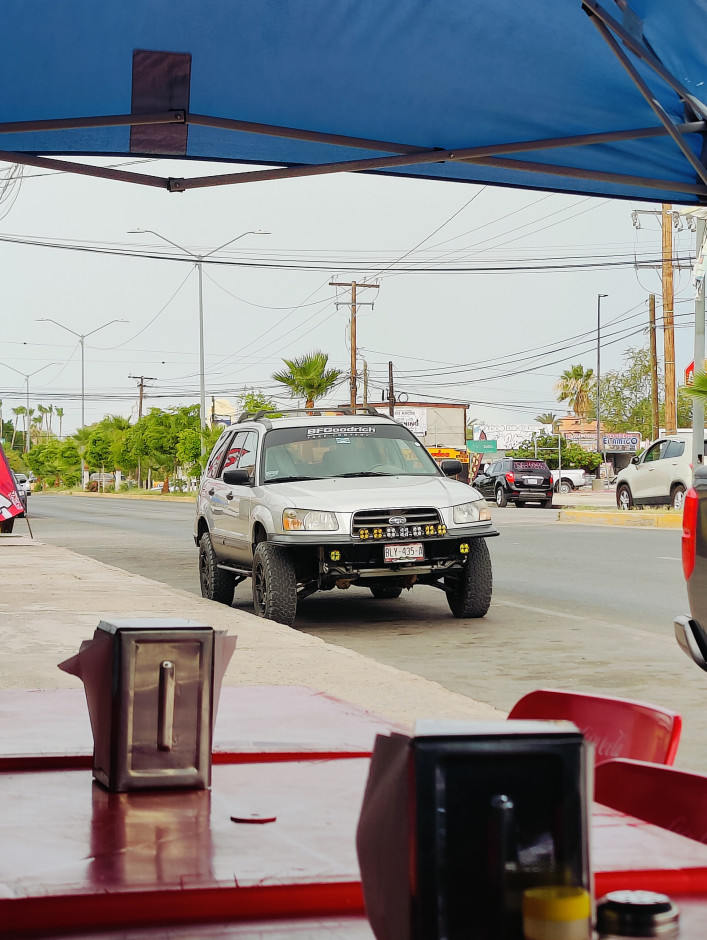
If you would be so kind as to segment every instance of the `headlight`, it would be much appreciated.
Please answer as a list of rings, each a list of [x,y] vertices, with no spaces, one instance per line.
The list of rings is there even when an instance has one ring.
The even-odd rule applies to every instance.
[[[338,523],[334,512],[313,510],[285,509],[283,513],[283,529],[287,531],[330,531],[338,529]]]
[[[481,521],[490,521],[491,517],[490,511],[484,499],[474,501],[462,504],[453,507],[453,520],[455,524],[461,525]]]

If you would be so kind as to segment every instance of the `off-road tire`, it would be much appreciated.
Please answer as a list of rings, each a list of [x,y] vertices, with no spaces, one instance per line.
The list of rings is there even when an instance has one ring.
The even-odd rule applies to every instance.
[[[402,588],[391,585],[370,586],[370,590],[374,598],[379,599],[396,599],[402,594]]]
[[[496,504],[501,508],[505,507],[508,501],[506,494],[502,487],[499,486],[496,491]]]
[[[297,602],[297,582],[293,560],[285,550],[278,546],[264,541],[257,545],[254,553],[252,582],[255,615],[292,627],[296,616]]]
[[[620,484],[616,493],[617,506],[619,510],[630,510],[634,508],[634,504],[630,489],[627,484]]]
[[[681,484],[676,484],[672,489],[670,495],[670,505],[672,509],[682,511],[684,503],[685,487]]]
[[[201,537],[199,543],[199,572],[201,591],[202,596],[210,600],[230,605],[233,601],[235,585],[235,576],[231,573],[218,568],[218,563],[209,532],[204,532]]]
[[[490,607],[492,592],[492,569],[490,555],[484,538],[470,539],[467,560],[462,569],[445,576],[444,583],[447,590],[446,596],[452,614],[459,618],[479,618],[485,616]]]

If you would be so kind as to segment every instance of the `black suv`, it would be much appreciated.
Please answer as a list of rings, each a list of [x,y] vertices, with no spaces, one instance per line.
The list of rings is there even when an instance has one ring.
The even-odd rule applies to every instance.
[[[519,507],[530,501],[539,502],[541,506],[548,508],[552,507],[552,498],[553,492],[551,472],[546,462],[538,459],[506,457],[495,461],[478,474],[474,481],[474,485],[487,499],[494,499],[498,507],[504,507],[509,502],[515,502]]]

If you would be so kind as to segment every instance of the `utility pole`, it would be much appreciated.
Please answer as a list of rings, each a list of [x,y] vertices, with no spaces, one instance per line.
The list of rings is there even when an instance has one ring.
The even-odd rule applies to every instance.
[[[650,349],[651,381],[651,398],[652,406],[651,410],[652,420],[652,439],[655,440],[660,435],[658,387],[658,374],[657,351],[655,310],[655,294],[649,294],[649,327]]]
[[[677,427],[676,414],[676,387],[675,364],[674,324],[673,260],[672,255],[672,219],[671,206],[663,203],[661,216],[662,230],[662,285],[663,307],[665,375],[665,429],[667,434],[675,433]]]
[[[704,277],[696,282],[695,309],[694,356],[695,371],[703,372],[705,364],[705,292]],[[693,448],[692,461],[695,468],[704,461],[704,442],[705,414],[704,401],[699,398],[693,398]],[[695,253],[696,263],[700,264],[703,258],[706,229],[705,220],[698,216],[696,220],[696,249]]]
[[[145,385],[147,381],[157,381],[156,377],[142,376],[137,376],[130,374],[128,377],[137,381],[139,390],[138,420],[142,419],[143,411],[143,402]]]
[[[395,397],[393,379],[393,362],[389,360],[388,368],[389,366],[389,381],[388,392],[389,414],[392,418],[394,415],[394,409],[396,400]]]
[[[336,303],[337,308],[342,305],[349,305],[351,311],[350,330],[351,352],[350,397],[350,406],[355,410],[357,395],[357,375],[356,352],[357,347],[356,332],[356,314],[358,306],[374,306],[373,302],[361,303],[357,301],[357,288],[371,288],[378,289],[380,285],[371,283],[343,282],[335,282],[331,281],[330,286],[350,288],[351,292],[351,300],[348,302]]]
[[[597,294],[597,358],[596,381],[596,447],[597,453],[602,453],[601,442],[600,419],[600,335],[601,313],[601,300],[609,295],[606,294]]]
[[[363,405],[366,406],[368,405],[368,368],[366,360],[364,360],[363,371]],[[0,428],[1,426],[1,411],[0,413]]]

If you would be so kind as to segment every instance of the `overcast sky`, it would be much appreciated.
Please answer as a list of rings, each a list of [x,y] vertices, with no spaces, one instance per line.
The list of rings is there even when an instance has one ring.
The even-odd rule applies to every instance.
[[[378,278],[379,289],[359,290],[359,300],[376,304],[358,309],[359,370],[369,363],[369,400],[379,401],[393,360],[396,389],[413,400],[469,402],[469,416],[493,424],[527,423],[544,410],[566,413],[556,402],[552,387],[561,371],[573,364],[596,366],[597,294],[608,294],[602,302],[602,371],[619,368],[628,347],[647,343],[647,294],[657,293],[657,314],[661,317],[659,269],[633,269],[633,256],[655,260],[660,256],[660,219],[644,214],[638,231],[630,213],[660,208],[616,200],[376,176],[348,175],[247,184],[174,194],[133,185],[27,169],[23,182],[0,201],[0,236],[72,244],[73,250],[0,241],[0,305],[3,327],[0,386],[4,418],[25,401],[25,375],[29,373],[31,406],[53,404],[65,408],[64,434],[81,424],[81,367],[77,337],[40,317],[53,318],[80,335],[120,318],[85,341],[86,424],[107,414],[137,415],[137,383],[129,374],[151,376],[145,407],[196,403],[199,396],[197,275],[191,262],[94,253],[76,248],[172,251],[152,234],[128,235],[129,229],[152,229],[192,251],[205,253],[248,230],[267,230],[270,235],[247,235],[213,258],[239,264],[204,265],[204,306],[207,395],[235,399],[244,386],[275,392],[272,374],[287,359],[319,348],[328,353],[332,366],[349,371],[348,306],[335,306],[349,297],[327,283]],[[688,267],[676,273],[676,354],[678,378],[692,357],[693,293]],[[139,171],[182,176],[221,168],[142,160]],[[676,254],[692,255],[695,235],[687,230],[676,234]],[[348,399],[346,380],[332,399]],[[506,266],[527,270],[478,271]],[[396,263],[420,271],[396,272]]]

